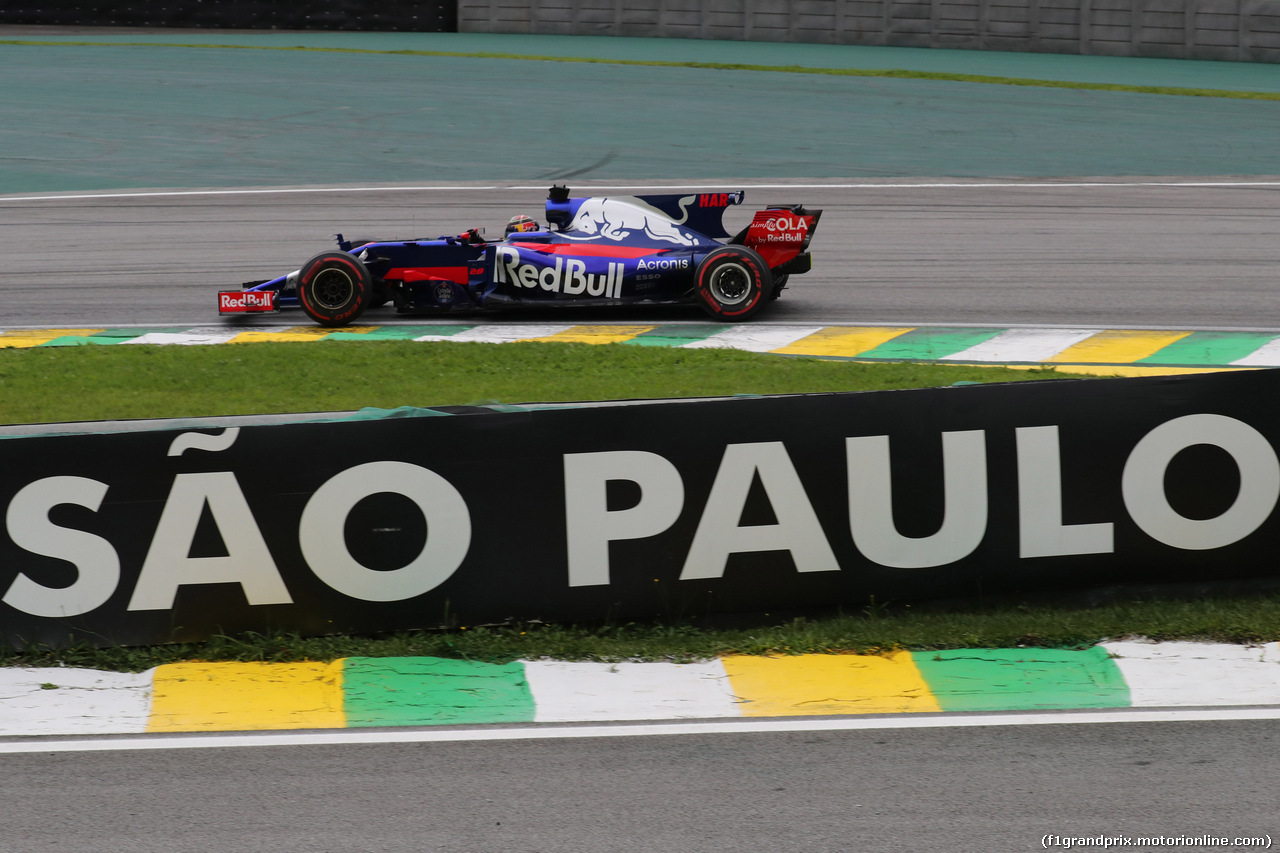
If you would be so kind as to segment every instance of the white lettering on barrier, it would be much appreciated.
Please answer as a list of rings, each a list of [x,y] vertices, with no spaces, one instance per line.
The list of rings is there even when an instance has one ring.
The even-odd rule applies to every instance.
[[[105,483],[81,477],[57,476],[32,482],[19,491],[10,503],[6,515],[6,526],[15,545],[31,553],[64,560],[73,564],[79,573],[76,581],[63,589],[47,587],[20,573],[15,578],[2,600],[11,607],[30,615],[53,618],[75,616],[90,612],[105,603],[115,591],[120,578],[120,562],[114,547],[105,539],[87,532],[54,525],[47,515],[54,506],[67,504],[79,506],[97,512],[109,488]]]
[[[310,497],[299,521],[299,540],[307,565],[323,583],[352,598],[380,602],[402,600],[433,590],[454,574],[468,553],[473,532],[467,505],[455,487],[434,471],[408,463],[385,461],[355,466],[335,474]],[[1267,439],[1249,424],[1220,414],[1195,414],[1154,427],[1130,452],[1120,480],[1124,506],[1138,528],[1159,543],[1185,551],[1221,548],[1246,538],[1268,520],[1280,499],[1280,461]],[[181,585],[239,583],[250,606],[293,602],[238,482],[232,471],[176,475],[129,602],[128,610],[171,609]],[[799,572],[837,571],[840,567],[799,475],[782,442],[727,444],[679,577],[685,581],[722,577],[730,553],[788,551]],[[845,439],[850,534],[858,550],[873,563],[898,568],[940,567],[962,559],[977,549],[987,530],[988,494],[985,431],[942,432],[944,517],[935,535],[904,538],[893,524],[889,436],[854,436]],[[658,453],[626,450],[564,454],[568,586],[609,585],[609,543],[657,536],[672,528],[685,508],[685,487],[677,467]],[[54,618],[81,615],[102,606],[116,591],[121,572],[118,553],[105,537],[52,523],[51,509],[66,504],[98,512],[109,486],[89,478],[60,476],[33,481],[14,494],[4,518],[10,540],[26,552],[71,562],[79,574],[73,584],[52,589],[19,572],[0,601],[31,616]],[[1016,429],[1020,558],[1113,552],[1113,523],[1063,525],[1060,452],[1056,425]],[[420,554],[408,565],[393,571],[371,571],[352,558],[344,538],[345,519],[359,500],[376,493],[403,494],[415,503],[426,518],[429,535]],[[1164,486],[1165,471],[1178,452],[1201,443],[1225,449],[1239,469],[1240,487],[1232,506],[1215,518],[1191,520],[1170,505]],[[190,557],[196,531],[206,506],[224,543],[226,557]],[[739,523],[754,479],[760,478],[777,523],[743,526]],[[630,481],[640,487],[640,500],[630,508],[609,510],[605,494],[610,481]],[[224,449],[233,440],[204,438],[200,449]]]
[[[1114,549],[1113,523],[1101,523],[1070,525],[1062,525],[1062,495],[1059,435],[1057,426],[1019,428],[1015,431],[1017,454],[1020,558],[1105,553],[1112,553]]]
[[[1216,414],[1196,414],[1178,418],[1158,426],[1140,440],[1128,457],[1122,476],[1122,491],[1126,508],[1136,524],[1155,540],[1182,550],[1208,550],[1232,544],[1246,537],[1267,520],[1280,497],[1280,462],[1268,441],[1252,427],[1236,419]],[[1200,444],[1216,446],[1230,454],[1239,468],[1240,484],[1236,500],[1226,512],[1212,519],[1190,519],[1180,515],[1170,506],[1164,488],[1164,476],[1168,465],[1181,450]]]
[[[899,535],[893,519],[889,435],[846,438],[850,531],[856,546],[865,557],[881,565],[898,568],[919,568],[945,565],[959,561],[974,551],[985,536],[987,524],[987,495],[985,431],[942,432],[943,462],[944,518],[938,533],[918,539]]]
[[[612,451],[564,455],[566,525],[567,529],[569,586],[609,585],[609,543],[616,540],[646,538],[664,532],[677,520],[684,503],[684,485],[679,473],[672,463],[658,454],[642,451]],[[609,511],[606,497],[608,481],[631,481],[640,487],[641,497],[638,503],[627,509]]]
[[[680,576],[680,580],[722,578],[730,553],[789,551],[798,572],[838,571],[840,567],[784,445],[780,442],[727,445]],[[778,523],[770,525],[740,526],[739,522],[756,475],[760,480]]]
[[[299,526],[299,539],[303,555],[312,572],[328,586],[352,598],[377,602],[400,601],[426,593],[443,583],[457,570],[471,547],[471,518],[466,504],[460,493],[442,477],[426,468],[402,462],[380,461],[356,466],[333,476],[314,493],[304,509]],[[360,500],[379,493],[401,494],[414,502],[427,521],[428,534],[421,553],[405,567],[388,571],[369,570],[354,559],[347,548],[344,532],[346,517]]]
[[[128,611],[171,609],[179,586],[224,583],[240,583],[249,605],[289,604],[292,600],[234,474],[229,471],[176,475],[129,604]],[[218,557],[189,557],[200,518],[207,505],[228,553]]]

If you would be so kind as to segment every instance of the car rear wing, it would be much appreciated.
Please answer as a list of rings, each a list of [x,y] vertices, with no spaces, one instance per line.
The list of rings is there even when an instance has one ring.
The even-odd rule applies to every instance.
[[[798,204],[792,205],[775,204],[757,212],[748,226],[730,239],[730,243],[745,245],[759,253],[771,269],[776,269],[806,253],[821,216],[823,210],[809,210]]]

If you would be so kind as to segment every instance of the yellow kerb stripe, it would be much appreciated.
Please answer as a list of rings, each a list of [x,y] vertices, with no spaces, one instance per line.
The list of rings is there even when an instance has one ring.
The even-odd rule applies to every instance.
[[[618,343],[630,340],[656,327],[654,326],[579,325],[550,336],[528,339],[529,341],[552,342],[562,343],[569,342],[596,344]]]
[[[1083,341],[1068,348],[1047,361],[1054,363],[1130,363],[1149,356],[1191,334],[1189,331],[1140,331],[1113,330],[1100,332]]]
[[[152,732],[261,730],[268,729],[341,728],[345,726],[342,686],[342,660],[331,663],[270,664],[266,663],[184,663],[164,665],[157,668],[153,681],[153,694],[148,730]]]
[[[786,354],[846,357],[853,357],[873,349],[907,332],[912,331],[912,327],[829,327],[818,331],[792,344],[771,352]]]
[[[23,348],[39,346],[59,338],[68,337],[85,337],[100,333],[106,330],[99,328],[93,329],[49,329],[27,330],[12,330],[0,332],[0,348]]]
[[[806,655],[790,657],[729,656],[722,659],[733,693],[740,699],[743,716],[831,715],[836,714],[925,712],[941,710],[907,651],[886,655]]]

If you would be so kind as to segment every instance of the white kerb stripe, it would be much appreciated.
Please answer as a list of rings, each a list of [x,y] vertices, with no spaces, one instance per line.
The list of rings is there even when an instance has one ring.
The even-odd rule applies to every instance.
[[[573,324],[547,325],[494,325],[477,326],[450,336],[426,335],[413,340],[426,342],[435,341],[502,343],[552,336],[573,329]]]
[[[125,674],[74,668],[23,668],[19,669],[0,669],[0,736],[130,734],[145,732],[149,717],[153,670],[140,673]]]
[[[1098,330],[1056,329],[1009,329],[984,342],[944,357],[940,360],[972,362],[1042,362],[1079,343],[1097,334]]]
[[[536,704],[535,722],[597,722],[631,720],[690,719],[741,716],[739,702],[732,693],[727,674],[720,660],[683,664],[636,662],[604,663],[543,661],[525,662],[526,679]]]
[[[739,325],[730,327],[703,340],[683,344],[681,348],[725,348],[756,352],[767,352],[788,346],[823,329],[819,326],[751,326]]]
[[[1280,366],[1280,337],[1265,344],[1248,356],[1231,362],[1232,366],[1253,367],[1271,367]]]
[[[206,330],[194,329],[179,333],[171,333],[155,332],[143,334],[136,338],[121,343],[125,344],[188,345],[210,345],[226,343],[246,331],[256,331],[251,329],[240,328],[229,330]]]
[[[1131,704],[1136,707],[1196,706],[1280,704],[1280,643],[1257,646],[1185,642],[1142,643],[1138,642],[1108,642],[1100,645],[1111,655],[1129,687]]]

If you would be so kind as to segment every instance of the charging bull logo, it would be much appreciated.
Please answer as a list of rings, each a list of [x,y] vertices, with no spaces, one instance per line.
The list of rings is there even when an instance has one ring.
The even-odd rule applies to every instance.
[[[637,201],[624,201],[607,198],[591,198],[583,201],[564,236],[579,239],[596,239],[600,237],[614,241],[621,241],[635,233],[643,234],[651,239],[669,242],[684,246],[693,246],[697,241],[661,211]],[[684,203],[692,203],[696,197],[690,196]]]

